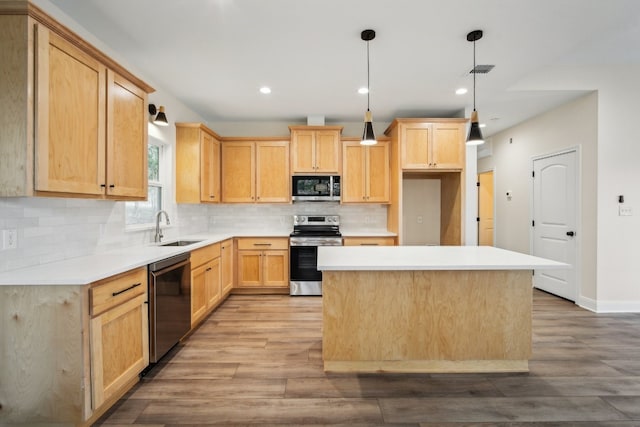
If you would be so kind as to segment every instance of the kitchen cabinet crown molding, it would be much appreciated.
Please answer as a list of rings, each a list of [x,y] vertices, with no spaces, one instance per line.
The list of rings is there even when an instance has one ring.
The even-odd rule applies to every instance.
[[[82,50],[148,93],[152,93],[156,90],[147,83],[137,77],[117,62],[86,41],[76,33],[56,20],[30,1],[26,0],[20,1],[0,1],[0,15],[27,15],[48,28],[67,41]]]
[[[385,135],[389,136],[394,128],[398,126],[401,123],[465,123],[470,120],[466,118],[395,118],[391,123],[384,132]]]
[[[204,131],[210,134],[220,141],[222,141],[223,137],[222,137],[214,131],[204,124],[200,122],[176,122],[175,125],[178,129],[178,127],[185,128],[196,128]]]
[[[342,126],[322,126],[314,125],[316,126],[308,125],[293,125],[289,126],[290,131],[299,130],[339,130],[341,133],[344,127]]]

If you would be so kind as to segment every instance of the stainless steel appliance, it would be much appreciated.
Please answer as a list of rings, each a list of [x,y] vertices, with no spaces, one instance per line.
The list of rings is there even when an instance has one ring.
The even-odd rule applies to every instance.
[[[156,363],[163,356],[189,332],[191,325],[191,305],[190,252],[178,255],[148,265],[149,293],[149,329],[150,363]]]
[[[292,199],[294,202],[299,201],[340,201],[340,176],[301,176],[297,175],[292,177]]]
[[[322,272],[317,270],[317,246],[342,246],[342,238],[339,229],[339,215],[296,215],[293,222],[295,227],[290,235],[290,295],[322,295]]]

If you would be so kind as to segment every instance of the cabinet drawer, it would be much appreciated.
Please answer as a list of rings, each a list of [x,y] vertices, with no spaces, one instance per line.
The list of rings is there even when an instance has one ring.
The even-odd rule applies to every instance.
[[[237,250],[287,250],[289,246],[289,238],[237,238]]]
[[[147,269],[142,267],[92,284],[90,291],[91,316],[96,316],[116,306],[147,292]]]
[[[207,262],[220,256],[220,243],[216,243],[211,245],[191,251],[190,261],[192,269]]]
[[[394,246],[394,237],[344,237],[343,242],[344,246]]]

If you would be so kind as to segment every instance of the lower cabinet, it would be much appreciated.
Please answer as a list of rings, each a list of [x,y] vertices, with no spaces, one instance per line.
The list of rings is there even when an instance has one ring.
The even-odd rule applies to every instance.
[[[366,236],[368,237],[343,237],[343,245],[346,246],[395,246],[395,237],[389,236],[372,237]]]
[[[138,375],[149,363],[148,322],[147,285],[147,271],[145,267],[94,283],[90,286],[90,315],[91,403],[92,409],[97,409],[106,401],[122,394],[126,385],[136,380]]]
[[[289,238],[237,238],[237,287],[289,287]]]
[[[221,245],[218,243],[191,251],[191,323],[192,327],[199,323],[210,311],[218,305],[222,298],[221,285]]]
[[[220,243],[221,251],[220,261],[222,297],[224,298],[229,294],[233,287],[234,281],[234,272],[233,268],[234,262],[234,248],[235,248],[233,239],[229,239]]]

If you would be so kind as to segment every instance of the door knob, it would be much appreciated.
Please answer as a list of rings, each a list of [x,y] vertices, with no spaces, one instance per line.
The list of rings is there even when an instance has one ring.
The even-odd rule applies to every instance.
[[[575,234],[575,232],[573,231],[570,231],[566,232],[566,235],[569,236],[574,236]]]

